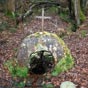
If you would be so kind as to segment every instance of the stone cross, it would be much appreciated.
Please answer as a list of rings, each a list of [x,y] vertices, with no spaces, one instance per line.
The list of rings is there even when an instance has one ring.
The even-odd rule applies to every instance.
[[[42,32],[44,28],[44,20],[47,19],[51,19],[51,17],[45,16],[44,15],[44,7],[42,7],[42,16],[36,16],[37,19],[42,19]]]

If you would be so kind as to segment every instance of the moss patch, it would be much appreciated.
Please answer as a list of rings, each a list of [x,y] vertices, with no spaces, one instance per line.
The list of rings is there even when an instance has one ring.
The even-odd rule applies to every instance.
[[[53,71],[52,70],[52,75],[55,76],[56,76],[62,72],[66,71],[73,67],[74,63],[74,60],[70,52],[70,51],[62,39],[57,36],[58,35],[52,34],[55,38],[56,36],[56,40],[57,38],[59,42],[62,46],[64,51],[64,56],[56,65]]]
[[[23,78],[27,77],[28,73],[28,68],[25,66],[20,66],[17,61],[12,59],[13,60],[8,60],[8,61],[4,63],[6,64],[4,64],[7,69],[9,70],[10,74],[14,77],[19,77]]]

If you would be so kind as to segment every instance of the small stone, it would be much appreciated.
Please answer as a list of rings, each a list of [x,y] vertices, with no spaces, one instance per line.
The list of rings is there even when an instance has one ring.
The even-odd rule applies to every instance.
[[[64,81],[66,82],[62,82],[60,86],[60,88],[76,88],[76,85],[73,83],[69,81]]]
[[[25,47],[26,45],[24,43],[20,46],[22,47]]]

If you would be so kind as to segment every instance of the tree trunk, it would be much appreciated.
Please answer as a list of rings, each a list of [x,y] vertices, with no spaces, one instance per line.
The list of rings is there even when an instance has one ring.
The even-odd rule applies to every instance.
[[[86,9],[88,12],[88,0],[86,0]]]
[[[75,12],[74,10],[75,14],[75,20],[76,20],[78,27],[80,24],[80,1],[78,0],[74,0],[74,8]]]
[[[7,0],[6,5],[6,11],[9,12],[15,12],[15,0]]]

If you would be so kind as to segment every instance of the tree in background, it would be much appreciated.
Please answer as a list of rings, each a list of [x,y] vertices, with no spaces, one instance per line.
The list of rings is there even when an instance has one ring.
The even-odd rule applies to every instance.
[[[77,25],[80,25],[80,4],[79,0],[74,0],[74,7],[75,19],[77,23]]]
[[[81,7],[81,0],[74,0],[74,7],[75,19],[78,26],[82,23],[80,22],[82,22],[86,19]]]
[[[85,16],[82,10],[84,10],[85,11],[87,7],[88,9],[88,0],[45,0],[48,1],[54,1],[60,3],[60,5],[63,9],[64,7],[62,6],[66,6],[64,5],[68,4],[67,7],[69,8],[69,12],[73,15],[70,17],[74,16],[72,17],[76,19],[75,20],[77,24],[77,25],[81,25],[80,24],[84,19],[85,21]],[[12,13],[13,12],[21,14],[25,13],[29,8],[29,4],[34,1],[35,2],[42,1],[46,1],[44,0],[0,0],[0,3],[4,2],[6,3],[3,3],[5,8],[6,14],[8,12]],[[0,9],[2,7],[1,5]],[[18,11],[15,10],[19,9],[18,10]]]
[[[5,6],[6,12],[15,12],[15,0],[6,0],[6,8]]]

